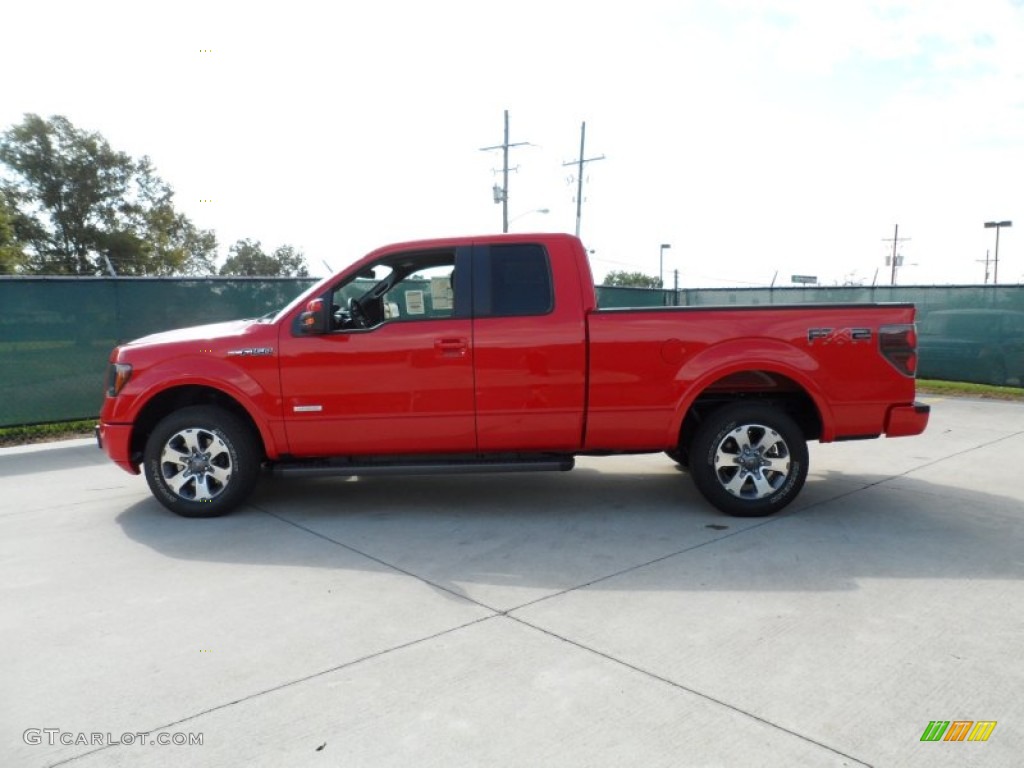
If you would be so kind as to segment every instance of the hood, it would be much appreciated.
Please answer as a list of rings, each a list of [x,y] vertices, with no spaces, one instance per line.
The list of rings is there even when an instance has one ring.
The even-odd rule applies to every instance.
[[[255,326],[265,325],[254,319],[246,319],[196,326],[162,332],[138,338],[121,346],[126,347],[134,347],[183,342],[206,341],[216,339],[227,339],[244,336],[251,329]]]

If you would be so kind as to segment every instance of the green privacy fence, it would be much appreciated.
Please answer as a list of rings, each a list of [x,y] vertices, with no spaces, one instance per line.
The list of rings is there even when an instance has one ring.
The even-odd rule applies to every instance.
[[[281,307],[315,281],[308,279],[240,278],[44,278],[0,277],[0,426],[16,425],[96,417],[100,409],[109,352],[118,343],[162,330],[262,315]]]
[[[94,417],[100,409],[108,356],[115,344],[162,330],[248,317],[258,317],[281,307],[315,281],[309,279],[273,278],[50,278],[0,277],[0,427]],[[922,377],[1024,385],[1024,286],[887,287],[873,288],[688,289],[679,291],[602,287],[597,290],[601,307],[723,306],[851,302],[914,302],[919,308]]]

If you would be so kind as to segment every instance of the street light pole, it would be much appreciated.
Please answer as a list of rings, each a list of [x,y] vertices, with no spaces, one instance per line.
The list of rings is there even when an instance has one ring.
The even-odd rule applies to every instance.
[[[992,221],[983,223],[985,228],[996,228],[996,233],[995,248],[993,262],[993,285],[998,284],[999,241],[1000,237],[1000,229],[1006,227],[1012,227],[1012,221],[1006,220],[998,222]]]
[[[659,287],[664,289],[663,272],[663,258],[664,250],[671,248],[671,244],[664,243],[660,245],[659,254]]]

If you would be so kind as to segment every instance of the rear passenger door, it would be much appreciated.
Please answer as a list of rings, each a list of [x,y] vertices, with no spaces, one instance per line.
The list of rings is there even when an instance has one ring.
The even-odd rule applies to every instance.
[[[557,300],[550,256],[546,248],[535,242],[476,246],[473,251],[473,341],[478,451],[484,452],[544,450],[577,450],[582,442],[586,359],[585,320],[580,307]]]

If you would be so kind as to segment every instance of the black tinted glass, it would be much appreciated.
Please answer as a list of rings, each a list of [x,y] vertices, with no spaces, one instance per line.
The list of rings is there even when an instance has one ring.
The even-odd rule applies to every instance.
[[[513,316],[546,314],[553,309],[553,297],[551,277],[547,253],[542,246],[533,244],[492,245],[490,266],[491,314],[495,316]]]

